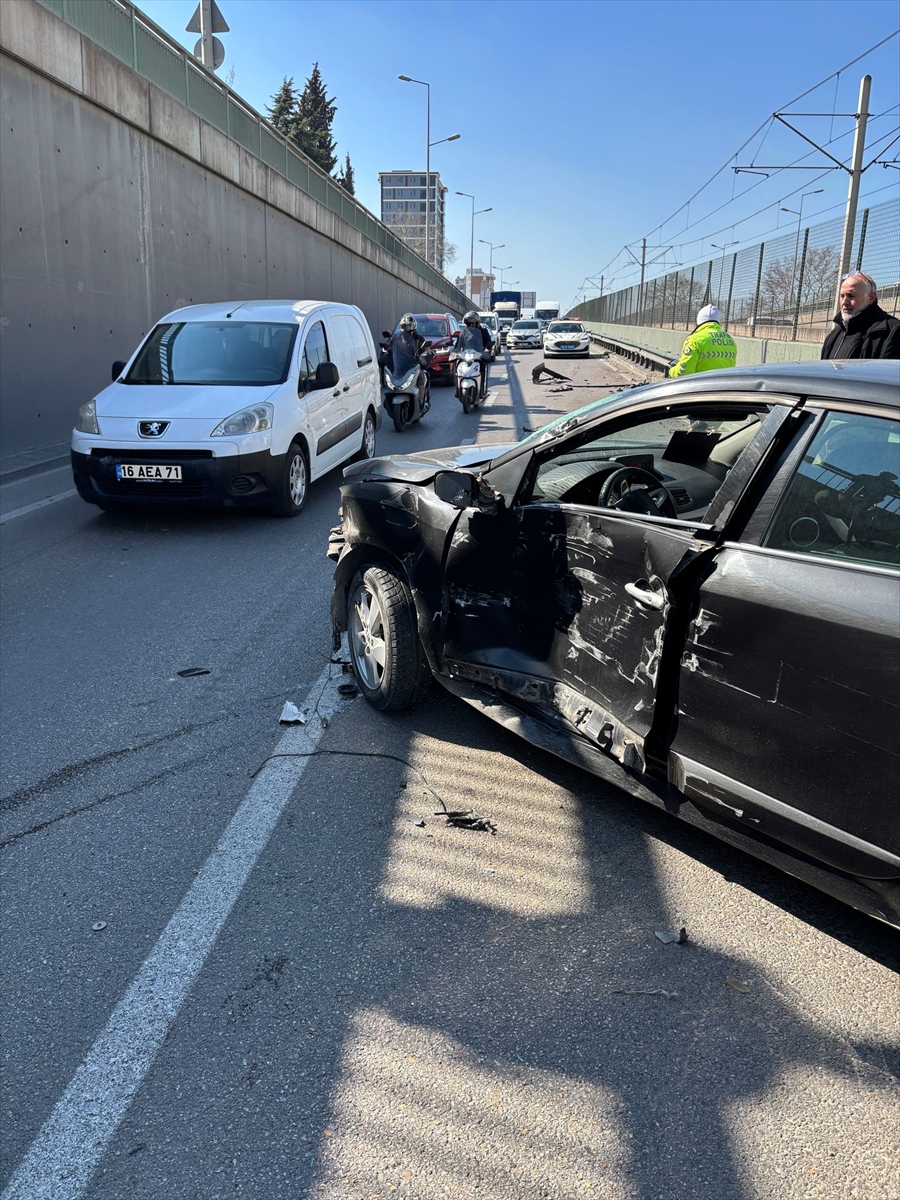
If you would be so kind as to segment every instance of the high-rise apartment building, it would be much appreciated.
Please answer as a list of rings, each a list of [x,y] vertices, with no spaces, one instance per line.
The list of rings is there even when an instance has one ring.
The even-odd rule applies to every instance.
[[[445,196],[448,189],[442,184],[439,173],[431,171],[426,189],[426,174],[403,170],[379,173],[381,192],[381,220],[407,245],[443,273],[444,268],[445,224]],[[426,232],[426,202],[430,207],[428,214],[428,245],[426,254],[425,236]]]

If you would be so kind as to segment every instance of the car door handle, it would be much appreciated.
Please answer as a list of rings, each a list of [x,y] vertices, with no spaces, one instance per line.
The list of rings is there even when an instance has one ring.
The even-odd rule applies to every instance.
[[[342,389],[342,393],[347,393],[350,389],[350,385],[345,385]]]
[[[333,393],[333,397],[339,397],[341,393],[341,389],[336,389]]]
[[[663,596],[651,590],[649,585],[643,586],[633,583],[627,583],[625,586],[625,591],[640,603],[655,609],[661,609],[664,605],[665,601]]]

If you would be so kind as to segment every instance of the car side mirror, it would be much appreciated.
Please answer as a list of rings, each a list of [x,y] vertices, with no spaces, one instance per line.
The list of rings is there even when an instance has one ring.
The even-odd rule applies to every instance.
[[[323,362],[318,364],[314,379],[309,379],[305,381],[304,391],[324,390],[338,385],[340,377],[337,366],[330,362]]]
[[[458,509],[464,509],[475,505],[477,490],[477,482],[475,476],[467,472],[445,471],[437,475],[434,482],[434,491],[438,498]]]
[[[125,360],[117,360],[113,362],[111,370],[111,377],[113,382],[117,381],[127,365]]]
[[[423,348],[428,348],[432,346],[433,342],[430,340],[425,340],[423,344]]]

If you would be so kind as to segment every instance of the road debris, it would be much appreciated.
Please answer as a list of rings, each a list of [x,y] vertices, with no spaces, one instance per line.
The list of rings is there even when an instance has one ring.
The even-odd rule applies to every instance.
[[[678,992],[671,992],[657,988],[652,989],[613,989],[613,994],[617,994],[631,996],[637,996],[644,995],[659,996],[671,1000],[678,1000]]]
[[[550,392],[567,392],[573,390],[572,386],[568,384],[563,384],[556,386],[549,389]]]
[[[750,987],[744,982],[734,977],[729,976],[725,978],[725,983],[740,993],[750,993]]]
[[[416,827],[425,828],[426,823],[423,819],[407,818],[408,822]]]
[[[655,936],[664,944],[682,944],[687,942],[688,938],[686,928],[682,926],[678,933],[674,933],[665,931],[655,931]]]
[[[98,921],[92,924],[92,931],[99,932],[107,928],[107,921]]]
[[[198,667],[190,667],[177,671],[177,675],[180,677],[192,677],[206,675],[212,673],[209,669]]]
[[[285,701],[284,705],[279,718],[279,723],[284,724],[300,724],[302,725],[307,723],[307,714],[303,712],[294,704],[290,701]]]
[[[490,820],[476,815],[473,810],[447,810],[445,806],[442,811],[435,812],[434,816],[444,816],[447,825],[470,830],[488,832],[492,835],[496,835],[496,828]]]
[[[346,697],[353,697],[359,695],[359,688],[355,683],[348,682],[339,685],[337,690],[340,695]]]

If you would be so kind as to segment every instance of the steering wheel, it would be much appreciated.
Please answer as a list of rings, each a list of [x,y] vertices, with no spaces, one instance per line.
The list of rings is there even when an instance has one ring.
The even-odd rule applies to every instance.
[[[615,471],[604,480],[598,493],[598,505],[602,507],[619,508],[625,511],[635,511],[674,519],[678,517],[677,509],[668,493],[654,474],[646,469],[632,466],[626,466]]]

